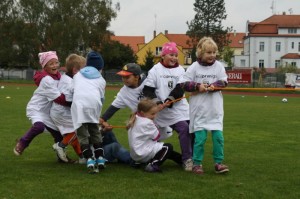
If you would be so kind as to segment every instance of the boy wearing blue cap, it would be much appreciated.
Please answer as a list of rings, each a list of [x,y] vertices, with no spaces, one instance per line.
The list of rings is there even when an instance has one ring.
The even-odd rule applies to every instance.
[[[76,129],[77,136],[79,141],[84,158],[87,160],[87,167],[90,173],[95,173],[99,172],[99,169],[104,169],[105,165],[105,159],[103,158],[104,152],[102,146],[102,136],[98,126],[101,112],[103,104],[106,82],[102,76],[101,71],[104,65],[104,61],[99,53],[92,51],[87,56],[87,61],[86,66],[79,71],[73,78],[74,88],[73,102],[71,107],[71,111],[74,128]],[[91,144],[94,147],[94,153],[91,148]]]

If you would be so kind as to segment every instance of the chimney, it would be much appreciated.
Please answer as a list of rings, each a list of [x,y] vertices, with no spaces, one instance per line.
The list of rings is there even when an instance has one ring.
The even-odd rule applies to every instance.
[[[154,30],[153,34],[153,38],[157,37],[156,36],[156,30]]]
[[[283,12],[283,15],[286,15],[286,12]]]
[[[236,35],[236,30],[234,30],[234,38]]]
[[[165,35],[168,35],[168,30],[165,30]]]

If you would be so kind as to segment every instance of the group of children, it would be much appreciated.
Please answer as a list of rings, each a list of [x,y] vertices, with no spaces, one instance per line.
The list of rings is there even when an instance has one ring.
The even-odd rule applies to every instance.
[[[44,70],[34,79],[38,86],[27,106],[27,115],[32,122],[33,126],[17,143],[14,149],[15,155],[20,155],[33,139],[37,135],[43,132],[45,128],[51,133],[55,141],[53,148],[57,153],[58,158],[64,162],[71,162],[65,152],[66,145],[72,145],[79,158],[79,163],[86,163],[90,173],[97,173],[101,169],[105,168],[105,162],[117,159],[121,162],[137,165],[146,164],[144,170],[148,172],[161,172],[160,166],[167,158],[182,166],[184,170],[200,174],[204,173],[202,163],[204,152],[204,145],[206,141],[208,131],[212,132],[214,168],[216,173],[225,173],[229,171],[228,167],[222,163],[224,156],[223,119],[223,98],[220,90],[227,85],[227,77],[223,65],[216,60],[217,44],[209,37],[203,37],[197,45],[197,60],[186,70],[178,64],[178,50],[175,42],[169,42],[163,45],[160,62],[153,66],[146,77],[142,74],[140,66],[134,63],[127,64],[117,74],[121,76],[124,84],[107,110],[100,116],[104,100],[106,83],[101,74],[104,63],[101,55],[96,52],[90,52],[86,58],[73,54],[66,59],[67,73],[61,76],[58,71],[59,63],[56,53],[51,51],[39,54],[40,63]],[[107,122],[118,110],[127,107],[133,111],[127,126],[128,132],[129,151],[123,148],[117,141],[112,131],[112,126]],[[173,130],[177,131],[181,153],[174,151],[172,144],[163,142],[171,136]],[[188,103],[184,92],[191,92]],[[106,139],[111,141],[105,144]]]

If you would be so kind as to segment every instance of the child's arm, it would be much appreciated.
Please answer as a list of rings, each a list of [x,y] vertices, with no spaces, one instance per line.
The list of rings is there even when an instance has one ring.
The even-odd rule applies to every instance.
[[[164,99],[166,100],[163,102],[168,104],[167,107],[170,108],[172,108],[173,104],[174,103],[170,103],[169,105],[168,102],[171,102],[175,100],[183,97],[184,95],[184,91],[180,84],[177,84],[175,88],[172,90],[167,98],[168,99]]]

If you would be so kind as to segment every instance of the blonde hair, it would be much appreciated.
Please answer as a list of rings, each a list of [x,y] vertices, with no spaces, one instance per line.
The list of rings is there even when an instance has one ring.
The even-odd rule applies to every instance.
[[[73,72],[73,68],[77,68],[75,69],[79,70],[86,65],[86,58],[85,58],[82,56],[75,54],[70,54],[66,59],[66,69],[68,73],[72,74]]]
[[[218,51],[218,47],[214,40],[210,37],[203,37],[198,43],[196,49],[196,56],[197,58],[201,58],[205,52],[207,52],[208,48],[210,50],[213,50],[217,52]]]
[[[156,101],[155,103],[152,99],[148,98],[145,98],[141,100],[138,104],[137,109],[137,113],[141,113],[142,112],[146,113],[150,111],[152,108],[157,106]],[[136,113],[132,113],[134,114],[131,114],[130,118],[127,124],[127,129],[128,129],[134,126],[135,121],[136,117]]]

